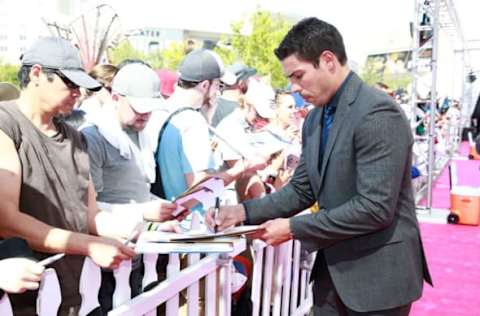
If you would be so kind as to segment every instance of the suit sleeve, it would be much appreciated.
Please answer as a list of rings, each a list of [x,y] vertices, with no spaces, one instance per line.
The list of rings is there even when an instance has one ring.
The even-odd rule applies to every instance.
[[[386,102],[374,107],[364,118],[354,131],[355,157],[357,170],[356,179],[357,194],[345,203],[329,210],[322,210],[316,213],[290,218],[290,224],[294,237],[300,240],[309,251],[325,248],[340,241],[381,230],[392,224],[395,215],[397,202],[405,172],[405,168],[408,168],[412,138],[410,130],[396,105]]]
[[[262,198],[243,202],[245,209],[247,218],[246,222],[252,224],[259,224],[271,219],[280,218],[288,218],[303,210],[307,209],[315,203],[316,199],[311,187],[307,172],[307,168],[302,149],[299,163],[290,182],[280,190],[272,194],[269,194]],[[307,146],[305,135],[305,131],[308,125],[307,119],[303,127],[302,135],[303,143],[303,147]]]

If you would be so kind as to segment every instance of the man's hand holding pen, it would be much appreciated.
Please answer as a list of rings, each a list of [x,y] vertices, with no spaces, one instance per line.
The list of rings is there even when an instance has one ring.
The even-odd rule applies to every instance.
[[[242,203],[237,205],[229,205],[218,207],[218,211],[217,208],[210,208],[206,213],[205,219],[208,227],[213,231],[219,232],[224,230],[229,227],[234,226],[244,221],[245,221],[245,213]]]
[[[205,219],[208,227],[216,232],[218,231],[222,231],[232,226],[234,226],[245,221],[245,210],[242,204],[230,205],[217,208],[212,208],[207,211]],[[249,238],[254,239],[260,239],[271,245],[277,245],[288,240],[293,238],[292,232],[291,232],[289,219],[283,218],[273,219],[260,225],[262,229],[256,233],[249,235]]]

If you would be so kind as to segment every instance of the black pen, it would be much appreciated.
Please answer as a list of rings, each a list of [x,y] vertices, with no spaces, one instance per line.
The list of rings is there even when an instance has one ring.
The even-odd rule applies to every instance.
[[[220,204],[220,198],[218,197],[216,197],[215,203],[214,220],[214,232],[217,233],[217,220]]]

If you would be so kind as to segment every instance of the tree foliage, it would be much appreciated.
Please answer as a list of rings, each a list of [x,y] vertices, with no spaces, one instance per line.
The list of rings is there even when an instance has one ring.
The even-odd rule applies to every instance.
[[[116,65],[126,59],[138,59],[142,60],[146,62],[154,68],[161,68],[163,65],[163,59],[160,51],[156,51],[146,54],[140,51],[136,50],[128,40],[123,40],[117,47],[111,48],[108,52],[109,59],[111,63]]]
[[[370,85],[374,85],[375,83],[380,82],[382,81],[383,69],[379,69],[377,65],[370,59],[367,59],[367,60],[364,65],[360,74],[360,75],[365,82]]]
[[[248,66],[256,68],[258,73],[265,76],[270,76],[273,87],[285,87],[287,80],[285,77],[280,63],[273,52],[291,27],[291,23],[279,15],[275,15],[270,12],[259,10],[252,15],[249,21],[252,28],[250,35],[241,34],[248,21],[240,21],[232,23],[232,34],[229,40],[232,47],[224,46],[217,47],[216,50],[220,55],[226,64],[240,60]],[[223,41],[229,41],[224,38]]]
[[[128,40],[123,40],[125,41],[120,42],[116,47],[109,49],[108,54],[109,60],[111,63],[116,65],[126,59],[140,59],[144,60],[145,54],[135,49]]]
[[[144,60],[155,69],[158,69],[163,67],[164,63],[164,59],[160,50],[157,50],[146,54]]]
[[[247,65],[256,68],[258,74],[269,77],[271,81],[272,86],[280,88],[286,86],[287,82],[280,63],[275,56],[273,52],[290,28],[291,24],[284,18],[279,15],[275,15],[270,12],[258,10],[252,15],[249,20],[244,20],[231,23],[232,35],[223,37],[221,43],[230,43],[230,45],[219,45],[214,49],[222,58],[225,64],[231,64],[237,61],[241,61]],[[136,50],[128,41],[123,41],[121,44],[109,51],[109,59],[113,64],[117,64],[123,60],[129,58],[141,59],[147,62],[154,68],[164,68],[176,70],[185,55],[186,45],[184,42],[174,42],[167,48],[161,51],[155,53],[145,54]],[[251,25],[251,33],[245,36],[243,30],[248,25]]]
[[[18,86],[17,74],[19,69],[19,66],[10,64],[9,63],[5,63],[0,60],[0,82],[8,82]]]
[[[370,85],[373,85],[378,82],[381,82],[385,84],[392,90],[402,89],[400,88],[406,89],[411,82],[412,82],[412,78],[411,74],[407,72],[403,73],[392,73],[388,68],[381,65],[373,59],[367,58],[367,60],[365,63],[360,75],[365,82]]]
[[[172,42],[168,48],[164,49],[161,53],[162,54],[164,63],[163,62],[163,67],[172,70],[177,70],[180,63],[184,57],[185,55],[186,48],[186,44],[183,42]]]

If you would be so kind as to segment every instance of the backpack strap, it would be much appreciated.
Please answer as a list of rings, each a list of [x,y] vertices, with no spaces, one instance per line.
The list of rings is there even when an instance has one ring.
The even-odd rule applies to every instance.
[[[190,107],[183,107],[176,110],[170,114],[163,124],[161,128],[158,136],[158,140],[156,150],[154,155],[156,175],[155,178],[155,182],[151,184],[150,192],[157,196],[161,198],[166,198],[161,178],[160,166],[157,159],[157,156],[160,149],[160,145],[162,138],[164,132],[171,119],[176,115],[187,110],[196,111]]]

